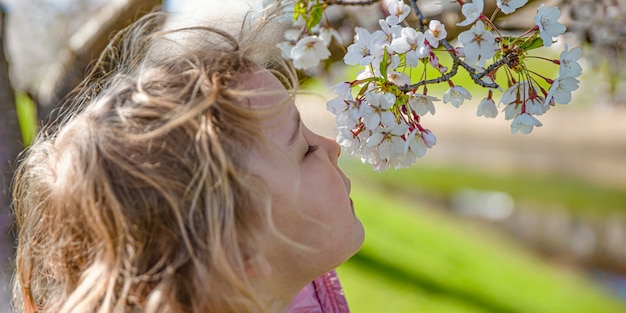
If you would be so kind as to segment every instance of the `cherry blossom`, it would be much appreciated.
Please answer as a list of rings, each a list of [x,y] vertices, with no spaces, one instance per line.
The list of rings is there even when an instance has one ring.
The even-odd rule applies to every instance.
[[[331,113],[335,114],[335,119],[337,124],[340,125],[354,124],[359,123],[361,116],[361,101],[357,100],[349,99],[344,99],[340,97],[337,97],[332,99],[327,102],[327,108]]]
[[[375,31],[375,35],[373,38],[373,45],[386,48],[390,46],[393,40],[401,36],[402,27],[398,25],[389,25],[385,20],[381,19],[379,20],[380,30]],[[378,55],[382,55],[382,52],[378,54]],[[387,52],[392,52],[391,50]]]
[[[467,3],[463,4],[462,8],[462,13],[466,19],[463,21],[456,24],[458,26],[467,26],[473,23],[483,14],[484,4],[484,0],[473,0],[473,3]]]
[[[284,36],[288,41],[295,42],[299,39],[301,34],[300,30],[296,29],[288,29],[287,31],[286,29]]]
[[[421,135],[417,136],[419,130],[415,129],[407,136],[404,149],[405,153],[411,158],[416,157],[414,158],[420,157],[420,158],[424,156],[428,148]]]
[[[465,99],[470,100],[472,95],[464,88],[460,86],[452,86],[443,94],[443,103],[450,103],[454,106],[458,108],[462,105]]]
[[[521,34],[512,35],[498,30],[492,19],[484,15],[485,0],[459,1],[464,18],[457,26],[472,26],[458,35],[458,46],[446,41],[447,33],[445,25],[436,20],[429,20],[426,30],[421,31],[405,19],[414,8],[421,19],[418,6],[410,7],[401,0],[387,0],[389,16],[378,20],[379,28],[372,32],[360,27],[355,28],[354,42],[348,46],[344,58],[344,64],[363,66],[363,70],[357,73],[354,80],[334,85],[333,90],[338,96],[327,102],[327,109],[334,114],[338,133],[336,140],[349,155],[360,156],[362,162],[367,163],[376,171],[409,166],[436,144],[436,136],[422,126],[422,118],[429,113],[434,115],[437,98],[428,94],[431,85],[447,82],[450,87],[443,95],[443,102],[458,107],[473,97],[468,90],[451,82],[453,77],[463,70],[470,73],[477,84],[489,88],[488,95],[479,102],[475,115],[493,119],[499,114],[498,106],[503,104],[504,119],[511,121],[511,132],[525,134],[542,125],[535,117],[545,114],[556,102],[564,104],[571,100],[573,90],[577,89],[582,68],[578,62],[582,55],[582,50],[565,46],[558,60],[539,55],[535,58],[544,61],[547,66],[558,64],[558,77],[554,78],[536,71],[528,60],[534,57],[532,53],[540,42],[549,47],[566,28],[558,22],[561,13],[557,8],[540,6],[534,19],[536,25]],[[320,2],[297,0],[298,10],[294,10],[295,29],[289,30],[279,48],[292,59],[297,68],[314,66],[328,56],[327,48],[332,38],[339,39],[338,33],[328,26],[327,20],[319,15]],[[496,0],[497,8],[505,14],[511,14],[526,4],[528,0]],[[494,89],[503,90],[500,86],[506,87],[497,106],[493,94]],[[450,55],[455,62],[450,63],[449,58],[441,59],[443,55]],[[496,74],[499,79],[497,86],[493,85]]]
[[[365,147],[365,152],[362,157],[362,161],[369,163],[375,171],[382,171],[390,167],[399,167],[403,162],[405,158],[405,154],[404,150],[405,144],[405,140],[401,137],[407,134],[408,126],[404,123],[395,123],[385,127],[379,127],[373,131],[373,133],[367,140]]]
[[[390,46],[393,39],[400,37],[402,27],[398,25],[388,25],[386,21],[382,19],[379,20],[380,29],[375,31],[370,38],[371,53],[373,57],[371,64],[380,65],[384,58],[385,54],[391,55],[391,59],[387,60],[391,62],[391,68],[396,68],[400,61],[399,55],[393,54],[393,51]],[[379,68],[375,69],[380,73]],[[383,66],[387,66],[387,64],[383,64]]]
[[[381,93],[370,92],[366,94],[366,101],[368,105],[361,106],[362,110],[361,113],[363,117],[363,122],[368,129],[376,129],[381,122],[385,125],[392,125],[395,121],[395,116],[389,109],[392,107],[396,100],[395,94],[387,93]]]
[[[524,102],[525,108],[525,112],[530,114],[533,115],[538,115],[536,116],[542,115],[549,110],[550,106],[545,103],[545,99],[542,97],[538,96],[534,96],[526,100],[525,104]]]
[[[319,36],[324,42],[327,47],[329,46],[333,38],[339,42],[341,45],[341,36],[338,31],[333,28],[329,27],[322,27],[318,29]]]
[[[530,82],[526,81],[521,81],[514,84],[505,91],[502,96],[500,102],[501,104],[505,104],[503,111],[505,114],[505,120],[510,120],[514,118],[523,112],[524,103],[531,99],[531,95],[534,95],[536,98],[536,90],[534,86]]]
[[[369,31],[364,28],[356,27],[355,30],[356,34],[354,43],[347,47],[347,52],[344,56],[344,62],[349,65],[355,65],[359,64],[364,66],[369,64],[373,61],[374,57],[371,50],[371,35]]]
[[[497,7],[500,8],[501,11],[506,14],[510,14],[522,7],[529,1],[527,0],[497,0],[496,3]]]
[[[447,32],[444,24],[437,20],[431,20],[429,24],[429,28],[425,33],[425,37],[428,42],[432,47],[437,48],[439,45],[439,41],[445,39],[447,36]]]
[[[388,80],[399,86],[409,85],[411,82],[409,76],[404,73],[395,71],[388,71]]]
[[[390,25],[395,25],[403,21],[407,17],[410,12],[410,7],[400,0],[392,0],[388,6],[388,11],[390,15],[386,17],[386,22]]]
[[[381,159],[390,159],[395,154],[402,154],[404,149],[404,140],[401,136],[405,135],[408,130],[408,126],[403,123],[395,123],[385,127],[379,127],[374,130],[372,135],[367,140],[366,147],[373,147],[378,146],[378,153]]]
[[[505,120],[510,120],[522,113],[522,107],[521,103],[517,102],[513,102],[506,105],[502,111],[505,113]]]
[[[340,125],[335,129],[339,132],[336,138],[336,142],[340,145],[349,156],[359,156],[361,152],[362,148],[361,146],[361,142],[358,136],[353,133],[352,128],[346,126]]]
[[[494,118],[498,115],[498,110],[493,99],[491,98],[484,98],[480,103],[478,106],[477,111],[477,116],[483,116],[487,118]]]
[[[391,44],[392,40],[400,36],[401,31],[404,27],[397,25],[391,25],[387,23],[384,19],[379,19],[378,22],[380,29],[375,32],[378,36],[376,42],[380,44]]]
[[[566,104],[570,102],[572,97],[571,95],[572,91],[578,89],[579,85],[578,86],[579,81],[573,77],[558,77],[552,84],[546,97],[545,104],[549,103],[553,98],[555,102],[562,104]]]
[[[542,126],[542,123],[528,113],[522,113],[516,117],[513,121],[511,125],[511,133],[514,134],[518,132],[518,131],[524,134],[528,134],[532,131],[534,126],[538,127]]]
[[[365,80],[369,78],[374,78],[375,76],[375,74],[369,66],[365,66],[362,70],[357,73],[356,79],[359,80]]]
[[[392,41],[391,47],[394,52],[401,53],[405,53],[407,66],[414,67],[418,65],[420,58],[428,57],[428,50],[424,44],[425,37],[424,34],[410,27],[406,27],[401,30],[400,36]]]
[[[574,48],[568,51],[568,47],[569,46],[565,45],[563,50],[560,55],[559,77],[577,77],[581,75],[582,71],[582,67],[577,62],[582,56],[582,50],[579,48]]]
[[[526,81],[523,81],[515,83],[506,90],[504,92],[501,98],[500,103],[507,105],[514,103],[519,103],[523,99],[527,99],[528,97],[529,83]]]
[[[458,38],[461,43],[463,43],[464,47],[465,60],[471,65],[475,65],[477,62],[480,67],[484,67],[487,59],[492,58],[495,54],[495,50],[494,46],[495,42],[495,38],[493,34],[485,29],[484,25],[480,20],[468,30],[459,34]]]
[[[328,58],[330,56],[330,52],[323,41],[318,36],[307,36],[298,41],[291,51],[291,56],[294,66],[298,69],[306,69],[319,65],[320,60]]]
[[[287,31],[286,29],[284,36],[287,41],[281,42],[277,44],[277,46],[281,51],[286,58],[291,58],[291,52],[296,43],[300,37],[301,33],[299,30],[295,29],[288,29]]]
[[[535,23],[539,28],[539,34],[543,41],[545,47],[549,47],[553,44],[552,38],[564,33],[566,29],[564,25],[561,24],[557,21],[560,16],[560,10],[556,7],[552,7],[546,8],[544,4],[541,4],[537,11],[537,14],[534,19]]]
[[[348,98],[352,98],[351,91],[351,84],[346,82],[341,82],[331,87],[331,90],[336,94],[341,97],[345,99]]]
[[[434,101],[439,101],[438,98],[423,94],[413,94],[415,93],[409,95],[409,104],[412,110],[417,114],[421,116],[426,115],[429,111],[433,115],[435,114],[435,110]]]

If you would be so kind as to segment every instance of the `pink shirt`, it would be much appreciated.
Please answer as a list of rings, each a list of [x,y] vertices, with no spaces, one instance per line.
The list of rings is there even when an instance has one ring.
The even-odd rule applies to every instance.
[[[302,289],[294,299],[285,312],[286,313],[349,313],[349,309],[344,294],[336,272],[334,270],[317,278]]]

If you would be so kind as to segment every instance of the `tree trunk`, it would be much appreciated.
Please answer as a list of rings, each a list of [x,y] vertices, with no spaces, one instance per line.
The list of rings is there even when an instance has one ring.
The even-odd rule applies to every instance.
[[[0,117],[1,121],[0,128],[0,230],[0,312],[9,312],[10,286],[10,276],[12,272],[15,241],[11,227],[12,216],[10,208],[10,186],[12,177],[15,167],[15,161],[18,154],[23,148],[16,110],[14,93],[9,80],[8,64],[4,52],[4,38],[6,33],[5,24],[5,13],[0,6]]]
[[[34,99],[38,104],[38,116],[42,121],[54,120],[54,110],[68,93],[72,91],[82,80],[89,66],[105,48],[114,33],[122,29],[143,15],[151,11],[157,6],[161,4],[161,0],[127,0],[123,1],[113,1],[103,8],[91,18],[73,35],[69,38],[66,48],[60,54],[58,71],[53,71],[45,78],[41,88],[34,92],[30,92],[34,95]]]

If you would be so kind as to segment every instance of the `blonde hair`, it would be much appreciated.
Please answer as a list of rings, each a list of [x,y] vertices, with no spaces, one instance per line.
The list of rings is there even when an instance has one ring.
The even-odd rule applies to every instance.
[[[259,233],[268,231],[270,197],[263,182],[248,173],[244,163],[246,153],[256,141],[264,141],[258,120],[263,117],[241,104],[246,94],[240,84],[255,68],[268,68],[291,89],[296,87],[294,71],[271,44],[260,44],[261,30],[251,30],[237,39],[223,31],[209,27],[194,27],[171,31],[162,30],[164,14],[152,13],[117,35],[61,114],[61,119],[43,130],[24,156],[14,179],[14,207],[19,233],[16,271],[14,288],[16,309],[30,312],[264,312],[265,305],[244,272],[250,257],[257,252]],[[172,37],[183,33],[184,43]]]

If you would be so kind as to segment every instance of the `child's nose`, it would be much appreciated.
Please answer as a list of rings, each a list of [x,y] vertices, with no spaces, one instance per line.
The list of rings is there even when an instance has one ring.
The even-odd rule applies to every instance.
[[[326,137],[322,137],[324,143],[327,147],[328,154],[332,161],[336,163],[341,153],[341,148],[337,142],[334,139]]]

